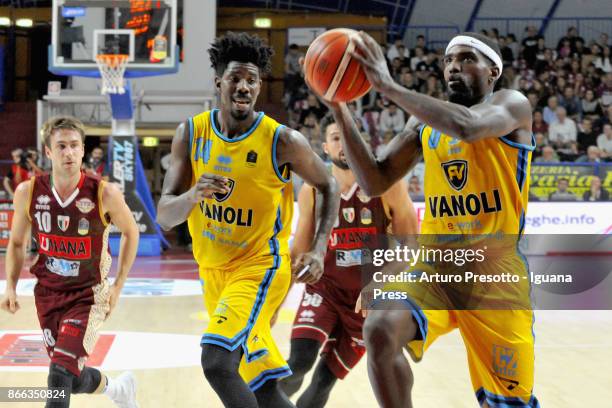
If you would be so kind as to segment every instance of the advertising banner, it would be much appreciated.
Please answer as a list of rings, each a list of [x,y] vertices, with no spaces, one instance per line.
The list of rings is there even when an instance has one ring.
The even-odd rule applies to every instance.
[[[13,204],[10,202],[0,202],[0,249],[5,250],[8,244],[13,214]]]
[[[530,189],[530,201],[534,200],[547,201],[551,193],[556,192],[558,180],[563,178],[568,180],[569,185],[568,190],[576,196],[578,201],[582,200],[583,194],[590,189],[591,181],[594,176],[599,176],[602,182],[602,188],[606,189],[612,196],[612,164],[599,164],[595,165],[589,164],[572,164],[564,164],[544,165],[532,164],[531,170]]]

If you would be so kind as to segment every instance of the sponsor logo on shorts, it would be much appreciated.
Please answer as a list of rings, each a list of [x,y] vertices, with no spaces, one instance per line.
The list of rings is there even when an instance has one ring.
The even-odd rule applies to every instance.
[[[73,325],[71,325],[65,324],[61,326],[60,331],[61,334],[71,337],[79,337],[81,334],[81,330],[80,328]]]
[[[95,203],[93,202],[88,198],[82,198],[78,200],[77,199],[76,204],[77,208],[83,213],[88,213],[92,211],[95,207]]]
[[[223,323],[228,320],[228,317],[226,316],[228,307],[227,302],[226,304],[225,299],[221,299],[215,310],[213,314],[213,317],[217,319],[217,324],[219,324]]]
[[[498,375],[495,376],[500,379],[501,382],[505,385],[508,390],[512,390],[518,386],[519,384],[519,382],[515,380],[505,378],[501,377]]]
[[[53,273],[61,276],[68,277],[75,277],[79,275],[80,261],[70,261],[53,257],[49,257],[46,261],[45,265],[48,270]]]
[[[518,351],[515,349],[494,344],[492,352],[493,354],[493,369],[496,375],[502,377],[517,377],[518,357]]]
[[[67,230],[70,222],[70,217],[68,216],[62,215],[58,215],[57,218],[58,227],[64,232]]]
[[[77,325],[77,326],[82,324],[82,320],[78,319],[64,319],[63,322],[65,324],[70,324]]]
[[[66,237],[41,233],[40,232],[38,237],[39,249],[39,253],[54,257],[58,257],[76,260],[91,259],[91,237]]]
[[[299,323],[314,323],[314,320],[315,312],[311,310],[307,309],[304,309],[300,314],[298,320]]]

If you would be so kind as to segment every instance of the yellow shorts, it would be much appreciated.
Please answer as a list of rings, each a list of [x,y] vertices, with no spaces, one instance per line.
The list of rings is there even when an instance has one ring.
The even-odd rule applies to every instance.
[[[385,291],[397,291],[400,287],[409,297],[402,302],[412,310],[413,317],[419,326],[420,338],[407,344],[407,349],[414,361],[420,361],[424,353],[437,338],[458,327],[467,350],[469,370],[473,388],[480,405],[486,401],[491,408],[525,407],[530,408],[540,407],[538,401],[532,393],[534,382],[534,349],[535,335],[533,329],[534,317],[530,302],[530,288],[526,263],[521,255],[515,252],[482,265],[479,271],[472,269],[474,273],[487,274],[508,271],[521,277],[517,284],[482,284],[472,285],[450,284],[393,283],[384,286]],[[443,273],[450,271],[428,264],[418,264],[409,270],[416,276],[424,272],[428,274]],[[486,308],[493,305],[495,310]],[[453,267],[454,273],[459,270]]]
[[[289,288],[291,277],[290,260],[288,255],[263,264],[253,264],[245,265],[237,270],[200,269],[200,277],[203,282],[204,300],[210,319],[208,326],[202,337],[201,344],[213,344],[232,351],[242,346],[243,355],[239,368],[240,375],[254,392],[268,380],[290,376],[291,371],[278,349],[271,335],[270,320],[284,298]]]

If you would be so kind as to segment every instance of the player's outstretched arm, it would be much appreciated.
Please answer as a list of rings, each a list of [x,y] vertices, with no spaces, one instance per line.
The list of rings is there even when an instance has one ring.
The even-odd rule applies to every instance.
[[[25,253],[27,245],[29,241],[31,222],[28,215],[29,208],[28,208],[32,185],[32,180],[20,183],[15,190],[13,200],[14,212],[6,258],[6,266],[7,282],[6,291],[1,301],[0,306],[2,309],[11,313],[15,313],[20,307],[17,299],[16,288],[20,273],[24,263]]]
[[[203,173],[192,187],[192,171],[189,148],[190,144],[189,126],[186,122],[178,126],[172,142],[171,153],[171,164],[165,176],[162,191],[162,195],[158,204],[157,223],[165,230],[169,230],[173,227],[185,221],[196,204],[216,192],[227,193],[229,189],[226,184],[228,180],[224,177],[212,174]]]
[[[419,138],[420,122],[411,117],[408,121],[403,132],[394,137],[377,159],[359,133],[353,118],[346,104],[336,104],[328,103],[332,111],[336,122],[340,125],[343,149],[349,165],[356,177],[357,182],[368,196],[380,196],[417,164],[422,156],[422,150]]]
[[[294,273],[298,274],[297,282],[315,283],[323,273],[323,260],[327,246],[327,242],[338,212],[340,197],[337,183],[326,167],[322,160],[314,153],[305,137],[295,130],[284,128],[280,134],[277,146],[277,161],[280,167],[287,165],[307,183],[321,193],[321,216],[316,221],[315,233],[307,252],[298,257],[294,262]],[[307,266],[308,268],[304,273],[300,274]]]
[[[123,287],[136,256],[139,238],[139,230],[131,211],[125,202],[123,194],[116,185],[109,183],[103,183],[102,201],[103,213],[108,214],[112,223],[118,228],[121,233],[117,275],[111,289],[110,302],[110,308],[106,318],[110,315],[119,297],[120,292]]]
[[[398,84],[391,77],[381,48],[372,37],[362,32],[353,39],[361,54],[353,51],[352,56],[362,63],[364,70],[374,89],[382,93],[393,101],[410,114],[415,116],[421,123],[426,123],[439,131],[468,142],[489,138],[505,136],[518,128],[526,131],[518,139],[512,141],[529,145],[531,141],[531,108],[528,99],[516,90],[503,90],[496,92],[486,102],[467,107],[458,104],[447,102],[409,90]]]

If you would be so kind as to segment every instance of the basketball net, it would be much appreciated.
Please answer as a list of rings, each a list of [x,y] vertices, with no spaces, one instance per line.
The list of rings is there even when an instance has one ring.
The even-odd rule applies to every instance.
[[[96,60],[102,79],[102,94],[121,94],[125,93],[124,80],[124,75],[129,56],[126,54],[99,54],[96,56]]]

